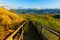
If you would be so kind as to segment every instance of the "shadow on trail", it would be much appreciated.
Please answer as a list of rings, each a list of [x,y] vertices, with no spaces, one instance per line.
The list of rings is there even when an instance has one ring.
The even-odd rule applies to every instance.
[[[43,33],[38,33],[38,31],[34,24],[33,25],[32,21],[29,21],[29,30],[26,34],[25,32],[25,36],[24,40],[46,40],[48,39],[43,35],[41,34]],[[42,35],[43,36],[46,38],[43,39]]]

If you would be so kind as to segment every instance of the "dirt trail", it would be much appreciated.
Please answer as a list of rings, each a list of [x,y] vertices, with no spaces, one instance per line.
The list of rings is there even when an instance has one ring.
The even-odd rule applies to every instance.
[[[24,40],[42,40],[42,35],[40,35],[35,27],[35,25],[33,25],[33,24],[30,20],[29,23],[29,31],[26,33],[25,34]]]

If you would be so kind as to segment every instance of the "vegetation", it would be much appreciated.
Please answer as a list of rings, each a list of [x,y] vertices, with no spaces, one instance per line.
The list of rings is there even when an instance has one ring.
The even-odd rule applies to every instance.
[[[40,24],[46,25],[46,27],[49,27],[59,32],[60,32],[60,18],[58,18],[56,16],[56,14],[33,14],[35,13],[27,14],[29,13],[23,14],[19,14],[15,13],[13,9],[12,9],[9,11],[2,7],[0,7],[0,36],[1,34],[0,39],[4,40],[2,39],[11,32],[13,32],[20,26],[21,22],[25,20],[27,22],[26,26],[24,30],[26,31],[24,32],[28,31],[29,27],[28,26],[28,21],[32,21],[31,20],[36,22]],[[53,38],[55,38],[57,37],[53,34],[49,32],[45,29],[44,30],[44,34],[51,40],[55,40]],[[37,31],[41,30],[41,28],[38,24],[36,28],[39,30]],[[3,33],[7,32],[6,33],[6,34]],[[60,16],[57,15],[59,17],[60,17]],[[3,34],[5,35],[2,35]],[[52,36],[51,37],[51,35],[52,35]],[[55,39],[56,40],[58,39]]]
[[[26,19],[24,20],[30,20],[35,21],[40,24],[47,25],[45,26],[53,29],[59,32],[60,32],[60,20],[59,22],[60,19],[56,18],[54,18],[55,14],[39,14],[41,15],[35,14],[37,15],[33,14],[34,15],[28,14],[22,14],[20,15]],[[58,40],[58,37],[52,33],[48,31],[45,29],[44,28],[44,32],[43,32],[46,37],[50,40]],[[36,28],[38,29],[39,32],[41,29],[41,28],[38,24]],[[51,37],[51,35],[52,35],[52,36]]]
[[[17,27],[18,28],[19,27],[21,23],[24,19],[22,17],[18,16],[19,15],[13,12],[11,12],[2,7],[0,7],[0,36],[1,34],[0,39],[2,40],[11,32],[15,31]],[[5,35],[5,33],[6,33],[6,34]]]
[[[60,22],[59,20],[60,20],[60,19],[58,19],[57,19],[52,16],[54,14],[50,15],[48,14],[43,14],[37,15],[39,14],[35,15],[25,14],[21,16],[25,16],[23,17],[27,20],[31,20],[35,21],[39,23],[43,23],[41,24],[48,26],[46,27],[50,27],[60,32],[59,29],[60,31],[60,24],[59,26]]]

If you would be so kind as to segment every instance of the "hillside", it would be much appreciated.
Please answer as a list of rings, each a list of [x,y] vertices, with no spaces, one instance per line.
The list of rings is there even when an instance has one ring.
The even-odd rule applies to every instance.
[[[46,25],[44,26],[55,30],[58,32],[60,32],[60,15],[50,14],[39,14],[35,15],[27,14],[21,16],[25,17],[24,18],[28,20],[34,22],[32,23],[36,22],[36,25],[35,23],[37,30],[38,28],[38,32],[40,32],[41,28],[41,25],[40,24]],[[43,28],[43,33],[48,39],[49,40],[58,40],[58,37],[49,31],[47,31],[47,30]],[[27,27],[26,29],[28,29]],[[52,35],[52,36],[51,37],[51,35]]]
[[[0,38],[1,40],[4,40],[4,38],[9,34],[13,32],[19,27],[22,21],[24,21],[25,20],[26,21],[26,25],[25,25],[26,26],[24,30],[24,32],[27,32],[31,36],[30,33],[34,32],[35,31],[29,30],[29,27],[31,27],[31,29],[35,30],[33,28],[33,26],[36,26],[36,28],[38,30],[39,33],[41,29],[41,26],[39,26],[40,24],[46,25],[46,27],[51,28],[57,31],[60,32],[59,30],[60,30],[60,15],[57,14],[48,14],[46,13],[46,14],[36,14],[36,13],[33,13],[33,11],[31,12],[32,14],[26,13],[26,14],[17,14],[17,13],[15,13],[16,11],[15,12],[9,11],[2,7],[0,7]],[[51,40],[53,39],[54,40],[57,40],[57,37],[51,33],[44,29],[44,35],[46,35]],[[15,39],[18,40],[18,38],[19,38],[20,34],[18,33]],[[37,25],[33,25],[33,24],[29,23],[31,21],[31,22],[36,22]],[[35,10],[35,12],[39,12]],[[32,32],[29,32],[29,31],[32,31]],[[55,38],[55,39],[52,38]],[[28,24],[30,24],[28,25]],[[51,35],[53,35],[51,36]],[[20,11],[21,12],[21,11]],[[27,35],[27,34],[26,34]],[[32,35],[33,36],[33,35]],[[28,36],[27,37],[28,37]]]
[[[17,28],[15,27],[19,27],[17,26],[21,24],[20,23],[24,20],[23,19],[20,15],[19,17],[18,14],[11,12],[6,9],[2,7],[0,7],[0,39],[3,40],[6,36],[7,35],[11,32],[12,32]]]

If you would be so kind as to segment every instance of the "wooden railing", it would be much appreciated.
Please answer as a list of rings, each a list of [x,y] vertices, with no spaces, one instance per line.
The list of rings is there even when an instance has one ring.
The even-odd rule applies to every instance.
[[[37,25],[35,24],[34,23],[36,23],[41,27],[41,28],[40,32],[44,34],[43,31],[45,28],[47,30],[58,37],[58,40],[60,40],[60,32],[56,30],[52,29],[54,28],[48,27],[47,26],[40,23],[35,22],[37,21],[32,21],[33,23],[34,25]]]
[[[22,25],[14,32],[5,39],[6,40],[13,40],[13,38],[22,27],[22,32],[20,37],[19,40],[21,40],[22,39],[23,40],[23,33],[24,33],[23,26],[25,25],[25,21],[23,24],[22,22]]]
[[[60,32],[57,31],[52,28],[48,27],[44,25],[40,24],[41,28],[41,31],[42,33],[45,28],[47,30],[58,37],[58,40],[60,40]],[[44,33],[43,32],[43,34],[44,34]]]
[[[45,29],[52,33],[58,37],[58,40],[60,40],[60,32],[57,31],[52,28],[46,26],[40,23],[38,23],[41,27],[41,31],[42,33],[43,31],[42,30]],[[19,39],[20,40],[22,39],[23,40],[23,35],[24,31],[23,26],[25,23],[25,21],[16,31],[9,36],[6,40],[13,40],[14,35],[22,28],[22,32]],[[32,21],[33,23],[34,23],[34,21]],[[36,23],[38,22],[35,22]],[[34,24],[34,25],[35,25],[36,24]]]

